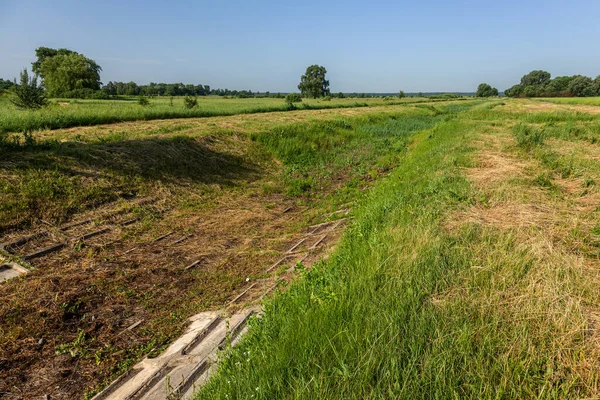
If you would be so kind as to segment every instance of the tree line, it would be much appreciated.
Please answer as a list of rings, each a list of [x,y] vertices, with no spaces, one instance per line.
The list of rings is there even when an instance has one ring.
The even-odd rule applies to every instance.
[[[534,70],[522,77],[520,83],[513,86],[504,92],[506,96],[513,97],[579,97],[600,96],[600,75],[593,79],[582,75],[566,76],[561,76],[551,79],[551,73],[541,70]]]

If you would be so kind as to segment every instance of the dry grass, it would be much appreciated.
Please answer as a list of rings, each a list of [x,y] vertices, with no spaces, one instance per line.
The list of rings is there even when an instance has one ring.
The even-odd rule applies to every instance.
[[[549,340],[555,352],[556,376],[577,374],[593,396],[600,396],[600,388],[597,384],[600,367],[600,341],[599,310],[600,298],[595,289],[600,281],[600,264],[589,241],[595,241],[590,231],[598,224],[594,212],[600,205],[600,197],[594,193],[582,193],[584,188],[582,178],[560,178],[549,172],[529,155],[517,149],[511,135],[500,132],[491,137],[487,136],[473,144],[477,147],[476,166],[465,171],[483,200],[450,216],[445,223],[447,229],[458,232],[470,225],[492,232],[500,231],[509,245],[498,243],[491,245],[482,243],[480,248],[471,249],[475,259],[481,260],[481,265],[474,265],[471,274],[493,280],[501,290],[486,293],[465,291],[456,287],[433,300],[436,305],[445,304],[455,299],[468,297],[478,307],[506,315],[507,320],[527,319]],[[590,152],[583,143],[566,143],[554,140],[552,145],[581,157]],[[529,111],[543,111],[562,108],[554,104],[531,102],[520,106]],[[535,184],[535,177],[547,173],[558,190],[552,192]],[[515,280],[514,261],[520,257],[524,260],[522,280]],[[466,275],[465,286],[473,279],[473,275]]]

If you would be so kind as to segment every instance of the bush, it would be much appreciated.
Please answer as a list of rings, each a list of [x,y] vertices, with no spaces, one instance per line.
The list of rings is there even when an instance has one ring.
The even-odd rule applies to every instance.
[[[302,98],[301,98],[300,94],[296,93],[288,93],[290,94],[286,95],[285,100],[286,103],[290,104],[298,102],[302,102]]]
[[[195,108],[198,104],[197,97],[185,96],[184,101],[184,105],[187,109],[191,109]]]
[[[138,99],[137,103],[141,106],[147,106],[149,105],[149,101],[146,97],[142,96],[141,95]]]
[[[323,101],[331,101],[332,97],[329,95],[327,96],[326,96],[320,99]]]
[[[405,96],[404,90],[403,92],[402,90],[400,91],[399,92],[397,97],[400,99],[404,98]]]
[[[26,69],[24,69],[20,74],[20,84],[16,84],[11,88],[12,94],[10,101],[19,108],[32,109],[39,109],[47,104],[43,88],[37,84],[37,75],[30,78]]]

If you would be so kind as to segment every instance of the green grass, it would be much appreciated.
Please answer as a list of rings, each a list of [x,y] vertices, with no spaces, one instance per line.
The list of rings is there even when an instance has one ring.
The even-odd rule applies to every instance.
[[[225,352],[218,374],[197,394],[198,399],[294,398],[299,399],[384,399],[391,398],[424,399],[581,398],[593,394],[598,382],[597,364],[583,372],[576,363],[594,362],[594,357],[586,359],[583,310],[579,298],[591,289],[578,268],[573,268],[557,250],[550,254],[539,253],[534,246],[523,242],[514,230],[501,230],[479,224],[463,224],[459,229],[445,229],[444,222],[454,211],[476,204],[481,195],[463,175],[464,168],[473,166],[471,140],[488,127],[502,124],[502,120],[477,121],[485,111],[479,108],[455,118],[447,118],[413,137],[413,143],[391,175],[381,181],[363,198],[352,223],[335,254],[309,271],[299,268],[302,276],[291,288],[268,302],[261,320],[254,320],[250,331],[238,346]]]
[[[552,98],[536,99],[536,101],[542,101],[560,104],[584,105],[592,105],[596,106],[600,105],[600,97],[584,97],[580,98],[572,97],[567,98]]]
[[[10,104],[5,96],[0,96],[0,133],[63,128],[78,126],[88,126],[127,121],[218,116],[290,110],[290,106],[282,99],[268,98],[254,98],[244,99],[216,97],[218,96],[198,97],[198,106],[192,109],[185,108],[181,97],[174,98],[172,106],[170,98],[149,98],[150,105],[140,106],[136,98],[125,98],[117,100],[90,100],[52,99],[49,106],[39,110],[30,111],[17,109]],[[427,99],[409,98],[386,101],[380,98],[362,99],[346,98],[327,101],[316,99],[304,99],[302,103],[297,103],[294,109],[322,109],[407,104],[418,102],[437,101]]]

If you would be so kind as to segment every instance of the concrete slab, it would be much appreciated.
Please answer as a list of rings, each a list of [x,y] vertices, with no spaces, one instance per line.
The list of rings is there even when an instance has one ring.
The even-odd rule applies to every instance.
[[[29,273],[29,270],[13,262],[5,262],[0,264],[0,282],[6,281],[25,274]]]
[[[218,312],[204,312],[190,318],[190,325],[185,334],[167,348],[165,352],[156,358],[152,359],[145,359],[132,368],[131,372],[125,374],[115,381],[103,391],[94,396],[92,400],[141,400],[161,400],[181,397],[192,393],[198,379],[206,373],[210,367],[216,362],[218,349],[226,343],[233,343],[243,331],[249,318],[256,310],[244,310],[226,319]]]

